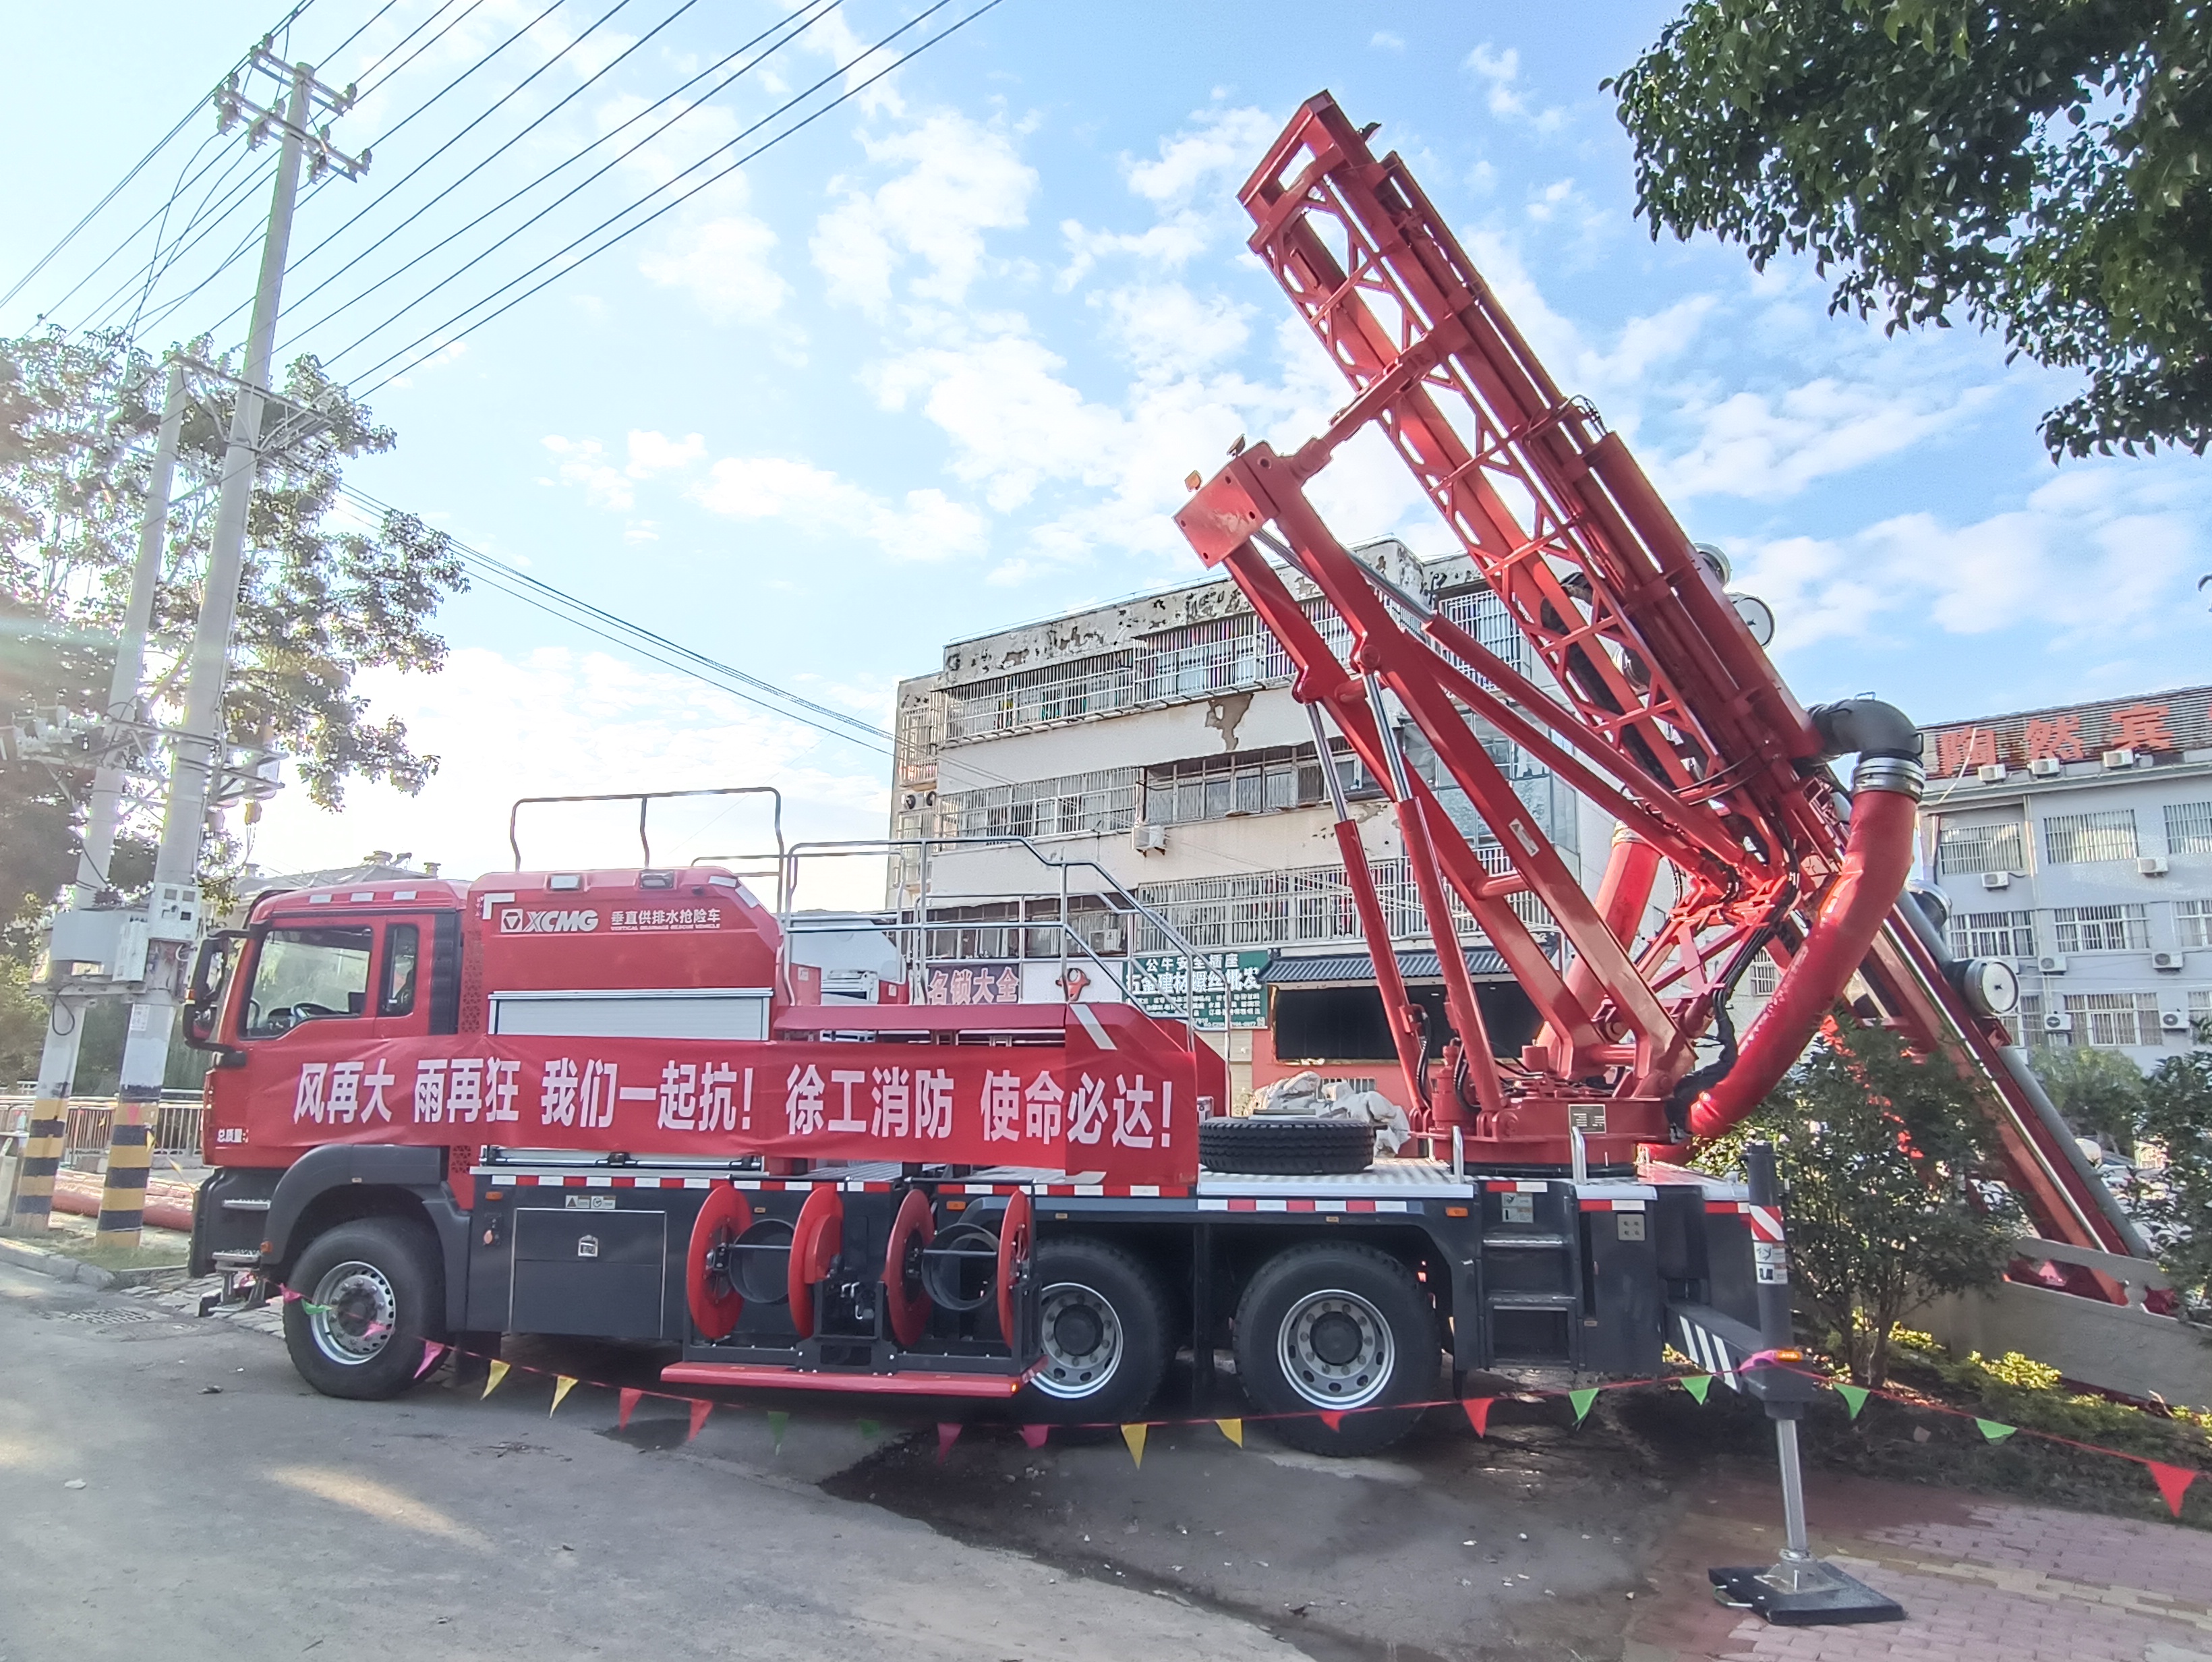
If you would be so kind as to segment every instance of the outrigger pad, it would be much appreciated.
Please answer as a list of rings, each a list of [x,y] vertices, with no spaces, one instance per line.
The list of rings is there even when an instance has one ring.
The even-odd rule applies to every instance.
[[[1787,1626],[1839,1625],[1905,1620],[1902,1605],[1823,1560],[1808,1559],[1771,1566],[1710,1568],[1708,1574],[1717,1600],[1731,1607],[1753,1610],[1771,1624]]]

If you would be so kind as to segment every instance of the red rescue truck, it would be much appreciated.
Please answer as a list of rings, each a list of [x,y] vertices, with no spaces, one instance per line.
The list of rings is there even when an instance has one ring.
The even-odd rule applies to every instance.
[[[1357,824],[1340,801],[1337,834],[1419,1135],[1407,1157],[1376,1160],[1364,1127],[1224,1116],[1224,1066],[1193,1028],[1108,1001],[933,1008],[892,983],[875,1002],[825,1002],[778,918],[725,869],[566,870],[272,894],[201,955],[188,1026],[215,1055],[193,1256],[251,1289],[283,1284],[291,1355],[318,1389],[364,1397],[404,1389],[431,1339],[489,1349],[501,1333],[576,1334],[673,1346],[670,1381],[1007,1399],[1024,1420],[1137,1418],[1183,1348],[1202,1382],[1225,1347],[1252,1406],[1295,1443],[1334,1452],[1380,1447],[1471,1371],[1535,1367],[1599,1377],[1652,1375],[1669,1343],[1787,1415],[1788,1374],[1742,1365],[1787,1340],[1787,1288],[1773,1202],[1674,1163],[1755,1106],[1843,1001],[1990,1077],[2002,1101],[2008,1172],[2043,1234],[2110,1251],[2140,1250],[2009,1045],[2000,968],[1956,963],[1904,886],[1922,777],[1912,724],[1872,700],[1805,711],[1777,676],[1735,601],[1594,410],[1556,388],[1396,156],[1382,157],[1325,94],[1303,107],[1243,189],[1257,253],[1352,386],[1328,430],[1291,454],[1242,442],[1176,519],[1202,560],[1227,572],[1286,650],[1324,752],[1340,734],[1384,790],[1447,983],[1440,1019],[1406,994]],[[1346,551],[1304,494],[1340,444],[1372,424],[1404,459],[1527,640],[1537,669],[1524,673]],[[1598,892],[1587,895],[1485,748],[1502,733],[1621,825]],[[1454,903],[1473,915],[1540,1018],[1531,1043],[1493,1044],[1466,973]],[[1727,1019],[1729,993],[1759,959],[1778,967],[1779,988],[1740,1040]],[[1496,837],[1478,849],[1438,803],[1447,776]],[[1416,729],[1442,773],[1409,769],[1402,741]],[[1557,935],[1547,941],[1510,902],[1533,894]],[[1858,754],[1848,787],[1827,764]]]

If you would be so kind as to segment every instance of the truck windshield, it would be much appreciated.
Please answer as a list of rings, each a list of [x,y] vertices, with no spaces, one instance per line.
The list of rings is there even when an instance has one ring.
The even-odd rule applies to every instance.
[[[264,937],[246,991],[244,1032],[247,1038],[269,1038],[285,1032],[305,1020],[362,1015],[365,1008],[374,931],[366,927],[276,928]]]

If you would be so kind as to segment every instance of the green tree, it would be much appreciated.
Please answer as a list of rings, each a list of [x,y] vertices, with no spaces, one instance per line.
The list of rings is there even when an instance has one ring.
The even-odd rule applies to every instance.
[[[351,525],[337,517],[345,463],[392,448],[397,436],[305,356],[289,365],[279,392],[319,420],[319,429],[276,447],[264,460],[249,510],[246,563],[223,715],[229,737],[283,750],[312,801],[335,812],[350,779],[381,780],[411,793],[432,776],[437,758],[416,754],[397,718],[377,719],[353,686],[361,670],[387,666],[428,673],[441,667],[446,646],[430,626],[441,600],[466,585],[448,540],[404,513]],[[113,646],[136,553],[165,369],[116,335],[48,332],[0,342],[0,720],[41,705],[94,715],[104,709]],[[166,565],[149,642],[149,688],[155,719],[173,721],[181,709],[184,661],[197,620],[233,395],[230,381],[197,373],[170,514]],[[18,957],[28,949],[37,916],[73,874],[84,776],[58,776],[33,763],[0,769],[0,917]],[[127,822],[115,886],[128,889],[144,839],[155,828],[143,818]],[[210,864],[220,866],[226,845],[217,841]],[[187,350],[205,360],[204,339]]]
[[[2163,1168],[2146,1172],[2141,1212],[2162,1266],[2173,1276],[2186,1304],[2201,1317],[2212,1317],[2212,1051],[2198,1050],[2163,1058],[2144,1084],[2139,1134],[2144,1144],[2154,1146]]]
[[[1639,214],[1684,239],[1701,230],[1743,245],[1759,267],[1781,251],[1812,254],[1821,273],[1838,272],[1833,308],[1886,315],[1892,329],[1966,319],[2001,332],[2016,354],[2087,374],[2083,392],[2045,416],[2041,431],[2054,456],[2172,442],[2202,454],[2212,436],[2212,9],[2197,0],[1694,0],[1629,70],[1607,82],[1635,148]]]
[[[2032,1068],[2063,1117],[2077,1135],[2094,1136],[2109,1148],[2132,1155],[2143,1105],[2144,1077],[2136,1064],[2118,1051],[2085,1045],[2045,1047],[2032,1053]]]
[[[2002,1272],[2011,1227],[1978,1201],[1969,1182],[1989,1161],[1990,1105],[1949,1061],[1916,1058],[1885,1028],[1851,1026],[1839,1011],[1838,1024],[1716,1154],[1739,1164],[1743,1143],[1761,1138],[1773,1144],[1784,1190],[1796,1294],[1800,1311],[1861,1382],[1879,1386],[1887,1374],[1891,1330],[1932,1297],[1990,1283]]]

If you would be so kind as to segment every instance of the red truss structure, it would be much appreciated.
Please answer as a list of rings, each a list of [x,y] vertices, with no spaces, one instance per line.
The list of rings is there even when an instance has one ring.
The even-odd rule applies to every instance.
[[[1921,776],[1918,734],[1891,707],[1864,700],[1808,712],[1780,679],[1704,557],[1592,405],[1561,393],[1397,155],[1379,158],[1325,94],[1304,105],[1242,191],[1257,253],[1350,384],[1352,398],[1324,431],[1289,455],[1257,443],[1234,454],[1176,517],[1198,555],[1227,571],[1288,653],[1324,753],[1334,727],[1383,787],[1440,955],[1452,1038],[1440,1044],[1406,994],[1357,829],[1339,801],[1337,834],[1409,1092],[1487,1168],[1589,1164],[1620,1166],[1725,1129],[1765,1097],[1847,993],[1929,1052],[1986,1075],[1999,1096],[2008,1174],[2047,1238],[2122,1251],[2142,1250],[1975,992],[1979,967],[1958,965],[1902,889],[1909,873]],[[1519,630],[1543,674],[1527,673],[1349,554],[1310,504],[1306,487],[1346,441],[1372,427],[1401,456]],[[1599,890],[1591,897],[1483,745],[1486,729],[1510,740],[1620,824]],[[1541,1014],[1541,1031],[1517,1056],[1495,1056],[1452,921],[1455,900],[1470,913]],[[1402,752],[1400,721],[1416,728],[1497,838],[1507,867],[1492,872]],[[1778,989],[1739,1042],[1724,1008],[1729,990],[1761,956],[1779,968]],[[1291,573],[1306,578],[1350,630],[1340,660],[1290,587]],[[1510,903],[1522,894],[1539,899],[1564,942],[1558,961]],[[1826,763],[1854,751],[1860,759],[1847,792]],[[1701,1066],[1696,1042],[1711,1033],[1720,1044]]]

